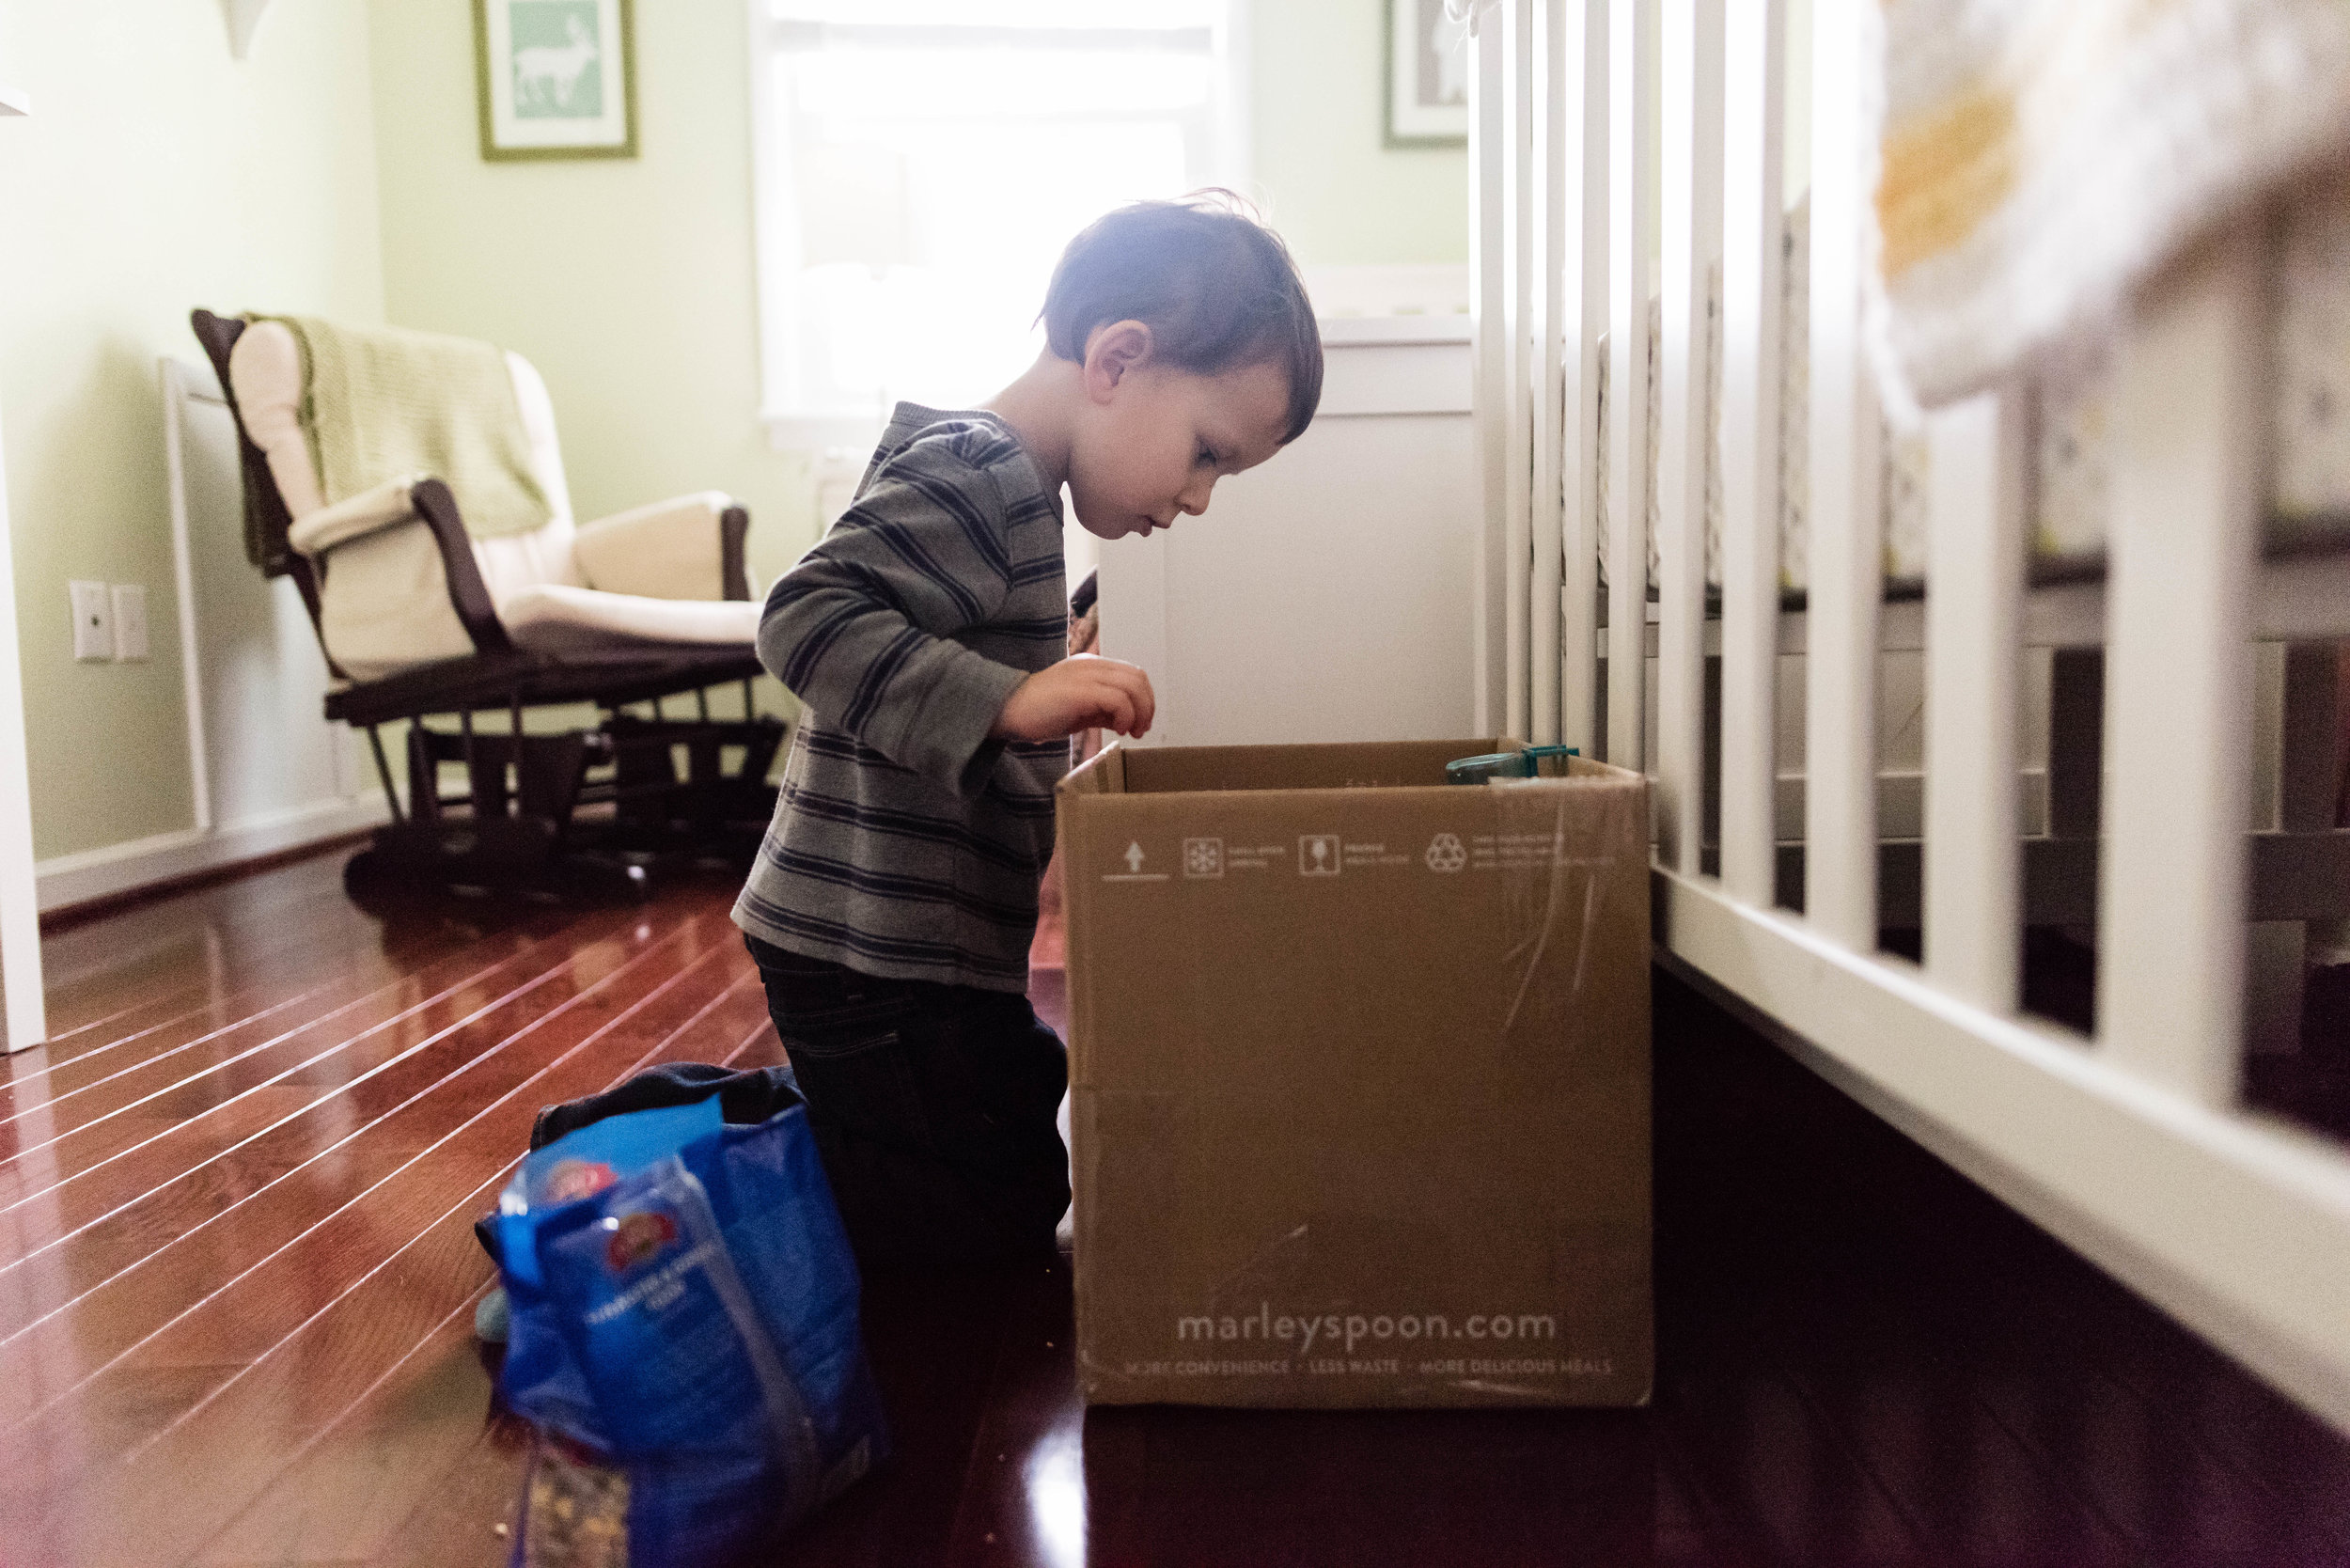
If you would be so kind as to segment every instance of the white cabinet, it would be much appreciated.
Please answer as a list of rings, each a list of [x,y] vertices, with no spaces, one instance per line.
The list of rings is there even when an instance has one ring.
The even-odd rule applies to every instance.
[[[1470,405],[1468,318],[1403,316],[1324,321],[1325,384],[1319,414],[1307,433],[1263,466],[1218,483],[1209,510],[1152,537],[1101,545],[1102,651],[1143,666],[1159,698],[1153,744],[1199,745],[1453,738],[1474,734],[1473,580],[1481,514]]]

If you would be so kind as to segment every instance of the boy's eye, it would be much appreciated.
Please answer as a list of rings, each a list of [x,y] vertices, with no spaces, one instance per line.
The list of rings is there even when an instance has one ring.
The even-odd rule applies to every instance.
[[[1210,448],[1202,447],[1198,454],[1197,463],[1214,467],[1217,462],[1216,454]]]

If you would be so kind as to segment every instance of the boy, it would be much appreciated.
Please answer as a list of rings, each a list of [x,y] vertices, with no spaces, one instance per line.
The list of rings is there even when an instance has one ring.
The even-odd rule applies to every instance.
[[[1067,483],[1081,525],[1104,539],[1144,534],[1206,510],[1216,478],[1257,465],[1304,431],[1317,406],[1323,369],[1320,337],[1301,279],[1279,239],[1216,194],[1111,212],[1072,241],[1055,271],[1042,312],[1048,345],[1030,368],[979,409],[949,414],[901,402],[846,514],[769,595],[757,642],[763,664],[804,702],[774,823],[733,914],[757,962],[850,1235],[867,1262],[976,1262],[1045,1254],[1069,1199],[1066,1155],[1055,1120],[1067,1079],[1064,1051],[1025,996],[1039,881],[1054,845],[1054,786],[1068,765],[1068,736],[1096,727],[1139,737],[1153,720],[1153,693],[1140,668],[1101,657],[1068,658],[1059,490]]]

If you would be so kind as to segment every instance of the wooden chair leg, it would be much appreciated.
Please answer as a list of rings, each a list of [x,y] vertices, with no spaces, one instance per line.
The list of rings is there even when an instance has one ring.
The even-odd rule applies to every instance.
[[[410,792],[409,816],[418,823],[435,822],[440,816],[438,787],[438,762],[430,743],[430,737],[421,716],[409,720],[407,746]]]
[[[368,725],[366,730],[374,764],[386,798],[387,808],[393,822],[397,823],[406,820],[400,798],[396,789],[381,738],[380,726]]]

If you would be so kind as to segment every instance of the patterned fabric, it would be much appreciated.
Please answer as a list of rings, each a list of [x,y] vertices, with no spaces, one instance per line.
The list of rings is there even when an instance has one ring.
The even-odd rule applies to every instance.
[[[1067,626],[1060,507],[1010,431],[989,413],[948,413],[900,403],[850,508],[817,546],[771,589],[757,642],[762,662],[804,703],[774,823],[733,915],[739,927],[774,947],[880,977],[1025,993],[1039,881],[1054,846],[1054,786],[1069,765],[1067,742],[1000,744],[987,734],[1011,690],[1065,655]]]
[[[2350,535],[2350,175],[2337,174],[2304,185],[2279,216],[2270,252],[2279,284],[2271,320],[2270,450],[2275,454],[2267,530],[2273,544],[2335,542]],[[2035,551],[2044,557],[2096,560],[2103,556],[2109,513],[2108,409],[2114,368],[2106,344],[2092,340],[2054,357],[2038,380],[2040,406]]]
[[[2279,270],[2282,282],[2276,342],[2275,414],[2278,465],[2273,504],[2275,518],[2292,524],[2350,531],[2350,176],[2337,176],[2297,198],[2286,215],[2279,237]]]
[[[1810,200],[1808,195],[1787,212],[1782,239],[1781,356],[1778,507],[1779,588],[1787,593],[1808,588]],[[1885,574],[1894,584],[1921,582],[1925,568],[1927,527],[1927,444],[1922,431],[1900,431],[1888,423],[1881,426]],[[1706,583],[1716,589],[1721,584],[1722,487],[1721,415],[1721,278],[1718,262],[1709,272],[1705,312],[1709,446],[1704,501]],[[1648,452],[1653,465],[1658,459],[1661,426],[1661,299],[1651,298],[1647,385]],[[1599,514],[1606,517],[1613,482],[1608,469],[1609,364],[1604,333],[1599,362]],[[1651,483],[1648,520],[1648,565],[1652,588],[1658,579],[1658,485]],[[1610,544],[1603,528],[1598,541],[1602,581],[1607,576]]]
[[[2273,543],[2333,542],[2350,537],[2350,172],[2307,180],[2279,215],[2271,251],[2280,286],[2273,316],[2272,443],[2275,463],[2269,530]],[[2038,407],[2031,552],[2042,565],[2092,570],[2102,561],[2108,526],[2108,409],[2113,368],[2106,339],[2091,336],[2042,358],[2031,382]],[[1791,209],[1786,219],[1781,372],[1780,587],[1800,592],[1808,587],[1809,198]],[[1928,549],[1930,452],[1924,430],[1881,426],[1885,577],[1891,586],[1922,584]],[[1706,504],[1707,582],[1720,585],[1719,275],[1716,268],[1708,306],[1712,430]],[[1649,400],[1652,462],[1655,453],[1659,400],[1655,344],[1662,310],[1653,300]],[[1608,494],[1606,355],[1601,355],[1600,482],[1603,510]],[[1652,585],[1656,579],[1654,489],[1652,485],[1649,557]],[[1609,545],[1603,530],[1598,546],[1605,578]]]
[[[1854,8],[1866,24],[1882,24],[1885,65],[1877,194],[1887,337],[1919,400],[1931,406],[1990,384],[2040,349],[2095,325],[2198,230],[2350,140],[2350,7],[2340,0],[2062,0],[2062,4],[1985,4],[1981,0],[1890,0]]]

